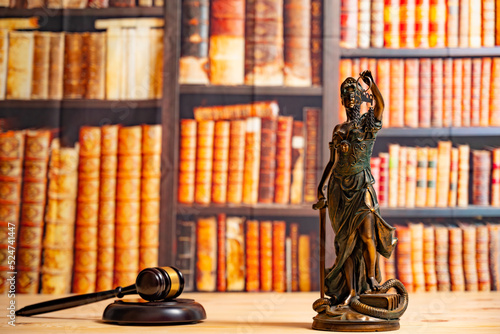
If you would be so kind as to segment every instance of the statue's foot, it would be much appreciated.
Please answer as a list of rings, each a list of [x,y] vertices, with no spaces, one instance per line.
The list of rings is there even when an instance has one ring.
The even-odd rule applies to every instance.
[[[376,277],[369,277],[368,282],[370,286],[372,291],[379,291],[381,289],[381,285],[379,283],[375,278]]]
[[[353,289],[352,289],[349,295],[345,300],[343,303],[344,306],[349,306],[350,302],[351,302],[352,298],[356,296],[356,291]]]

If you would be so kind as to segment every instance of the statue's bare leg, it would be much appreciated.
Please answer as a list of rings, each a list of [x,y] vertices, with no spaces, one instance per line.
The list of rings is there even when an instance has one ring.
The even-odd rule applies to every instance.
[[[354,266],[353,262],[351,258],[347,258],[347,259],[344,264],[344,272],[349,290],[350,291],[349,295],[345,300],[343,304],[344,305],[349,305],[352,298],[356,296],[355,279],[354,270]]]
[[[368,279],[367,280],[369,285],[372,290],[377,291],[381,288],[379,283],[375,277],[375,269],[377,257],[376,245],[375,236],[374,217],[372,214],[368,214],[362,222],[359,228],[359,233],[364,244],[363,257],[364,257]]]

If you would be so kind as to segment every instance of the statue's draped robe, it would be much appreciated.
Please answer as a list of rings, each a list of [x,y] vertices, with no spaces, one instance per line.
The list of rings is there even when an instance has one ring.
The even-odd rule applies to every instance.
[[[341,302],[348,296],[349,292],[344,272],[345,260],[350,257],[353,262],[356,288],[357,295],[368,290],[366,266],[363,256],[364,245],[359,234],[358,228],[367,215],[373,215],[377,252],[387,258],[391,255],[396,242],[394,235],[395,229],[385,222],[380,215],[379,207],[376,195],[372,185],[374,181],[370,167],[370,160],[376,136],[382,125],[380,121],[375,120],[375,127],[371,129],[366,129],[365,122],[366,112],[360,119],[361,128],[352,128],[347,134],[339,131],[334,132],[330,146],[330,150],[336,150],[336,159],[331,177],[328,184],[328,210],[330,219],[335,235],[335,241],[336,260],[332,268],[326,270],[325,282],[326,294],[332,297],[335,304]],[[376,279],[380,282],[381,278],[377,255],[376,272]]]

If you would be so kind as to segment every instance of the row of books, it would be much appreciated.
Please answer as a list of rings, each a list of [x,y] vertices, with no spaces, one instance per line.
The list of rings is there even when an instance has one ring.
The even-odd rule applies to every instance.
[[[390,259],[379,257],[380,268],[384,280],[395,277],[401,281],[409,292],[438,291],[500,291],[500,225],[488,223],[474,224],[462,224],[446,226],[442,225],[425,225],[421,223],[409,223],[411,224],[395,226],[398,239],[398,244]]]
[[[404,208],[425,207],[466,207],[470,204],[484,206],[500,207],[500,148],[491,148],[491,150],[472,150],[472,165],[470,161],[471,151],[469,145],[460,145],[455,149],[450,141],[439,141],[437,147],[407,147],[396,144],[389,144],[389,152],[381,152],[378,157],[371,157],[371,168],[375,181],[374,187],[381,207],[400,207]],[[470,172],[472,172],[472,180],[471,195],[469,194]]]
[[[313,291],[318,289],[319,275],[316,233],[301,233],[299,224],[282,221],[260,221],[221,214],[217,216],[200,217],[195,221],[179,221],[177,225],[176,250],[176,265],[184,274],[186,291],[273,291],[279,292],[292,291]]]
[[[101,32],[72,33],[31,31],[14,31],[0,30],[0,99],[22,100],[27,99],[55,100],[66,99],[131,100],[157,99],[162,97],[163,49],[163,28],[153,28],[163,26],[163,19],[149,19],[145,21],[112,19],[114,20],[96,20],[96,28],[108,30]]]
[[[14,239],[17,239],[16,260],[16,293],[29,293],[82,293],[111,289],[119,285],[124,286],[134,282],[139,269],[158,265],[158,253],[161,129],[161,125],[148,125],[125,127],[117,125],[107,125],[102,127],[83,126],[80,130],[79,142],[73,147],[61,147],[57,138],[53,139],[50,130],[7,131],[0,134],[0,208],[0,291],[5,292],[7,272],[13,271],[8,262],[9,243],[8,234],[9,228],[15,227]]]
[[[475,2],[452,0],[407,0],[403,1],[387,0],[341,0],[341,18],[340,22],[341,38],[340,46],[348,48],[411,48],[456,47],[492,47],[500,44],[500,36],[496,32],[500,27],[498,2],[494,0],[484,0]]]
[[[294,120],[292,116],[278,116],[279,107],[276,101],[265,101],[250,104],[206,107],[197,107],[194,111],[195,119],[184,119],[180,121],[178,193],[178,202],[185,204],[250,204],[265,203],[294,204],[315,202],[317,196],[318,152],[320,108],[305,107],[303,121]]]
[[[26,8],[31,9],[35,8],[68,9],[99,8],[118,7],[137,7],[135,6],[144,7],[161,7],[165,4],[163,0],[96,0],[25,0],[0,0],[0,7],[19,8]]]
[[[180,72],[180,84],[278,86],[309,86],[322,84],[322,52],[323,0],[183,0],[182,5],[182,26]]]
[[[385,127],[409,127],[414,128],[445,127],[500,126],[500,57],[479,57],[477,58],[398,58],[384,59],[364,58],[344,59],[340,60],[339,77],[341,82],[351,75],[356,79],[363,70],[370,69],[384,99],[385,109],[383,123]],[[344,112],[339,112],[340,122],[345,121],[346,117]],[[344,110],[343,106],[339,105],[340,110]],[[367,108],[365,103],[362,108]]]

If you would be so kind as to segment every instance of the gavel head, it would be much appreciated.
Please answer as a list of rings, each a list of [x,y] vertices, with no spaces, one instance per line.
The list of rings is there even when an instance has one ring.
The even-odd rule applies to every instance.
[[[140,272],[136,280],[136,289],[138,294],[144,299],[150,301],[154,301],[166,299],[172,299],[178,297],[182,292],[184,288],[184,278],[181,272],[177,269],[173,267],[157,267],[153,268],[146,268]]]

